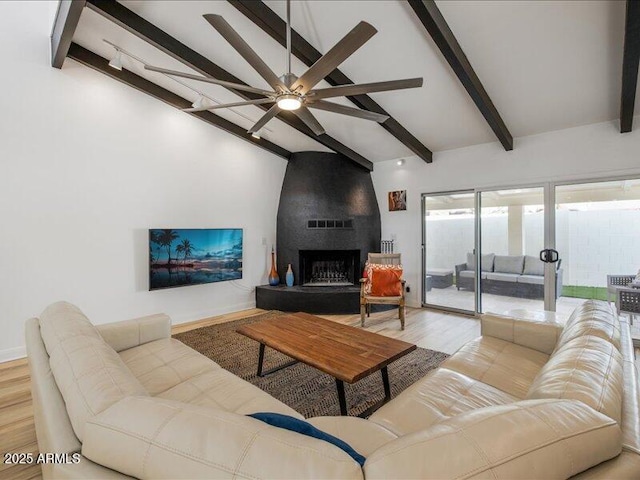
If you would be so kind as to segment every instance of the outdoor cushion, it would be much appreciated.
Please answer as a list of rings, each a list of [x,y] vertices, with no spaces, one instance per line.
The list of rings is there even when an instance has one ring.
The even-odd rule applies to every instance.
[[[517,282],[520,283],[529,284],[544,285],[544,276],[532,275],[528,275],[524,274],[526,275],[521,275],[517,276]]]
[[[508,273],[488,272],[486,278],[489,280],[493,280],[509,282],[515,283],[516,282],[519,275]]]
[[[496,255],[494,263],[494,271],[497,272],[506,273],[523,274],[524,256],[506,256]]]
[[[459,272],[460,277],[465,278],[475,278],[475,272],[472,270],[464,270]],[[481,279],[486,279],[488,274],[487,272],[481,272]]]
[[[490,253],[481,255],[481,270],[487,272],[494,271],[494,263],[495,253]],[[475,269],[475,254],[471,253],[467,253],[467,268],[471,269]]]
[[[459,272],[460,277],[467,278],[474,278],[475,276],[475,272],[471,270],[464,270]]]
[[[523,274],[526,275],[540,275],[540,276],[544,275],[544,263],[539,258],[532,256],[527,255],[525,258],[524,269]]]
[[[403,271],[401,266],[391,269],[372,269],[370,278],[371,286],[371,296],[385,297],[402,296],[402,287],[401,280]]]

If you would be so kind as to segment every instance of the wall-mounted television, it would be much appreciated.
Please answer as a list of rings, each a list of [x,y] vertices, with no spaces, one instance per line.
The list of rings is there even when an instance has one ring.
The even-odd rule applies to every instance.
[[[241,279],[243,266],[243,229],[149,229],[149,290],[153,290]]]

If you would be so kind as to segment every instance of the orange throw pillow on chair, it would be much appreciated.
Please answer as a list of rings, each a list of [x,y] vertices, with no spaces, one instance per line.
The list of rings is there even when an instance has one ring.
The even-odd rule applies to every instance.
[[[384,297],[393,296],[402,296],[402,286],[401,281],[403,270],[401,266],[392,266],[395,268],[388,268],[391,266],[385,265],[386,268],[382,269],[374,268],[370,270],[371,295],[374,296]]]

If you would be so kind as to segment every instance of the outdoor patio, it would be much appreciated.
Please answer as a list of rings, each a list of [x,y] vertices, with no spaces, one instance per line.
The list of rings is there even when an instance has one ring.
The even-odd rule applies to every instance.
[[[445,305],[451,308],[455,308],[463,310],[474,310],[475,292],[467,290],[457,290],[455,285],[445,288],[434,288],[426,294],[427,303],[435,305]],[[509,310],[517,309],[544,310],[544,304],[543,300],[537,300],[507,296],[484,293],[482,296],[482,312],[504,313]],[[586,299],[569,297],[560,297],[557,301],[557,313],[561,315],[568,316],[576,306],[582,303]]]

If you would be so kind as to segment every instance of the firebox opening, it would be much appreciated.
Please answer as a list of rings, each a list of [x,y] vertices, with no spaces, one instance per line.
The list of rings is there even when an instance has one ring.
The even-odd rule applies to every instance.
[[[359,278],[360,262],[360,250],[299,250],[300,260],[299,264],[301,273],[300,280],[300,284],[304,286],[353,286]]]

